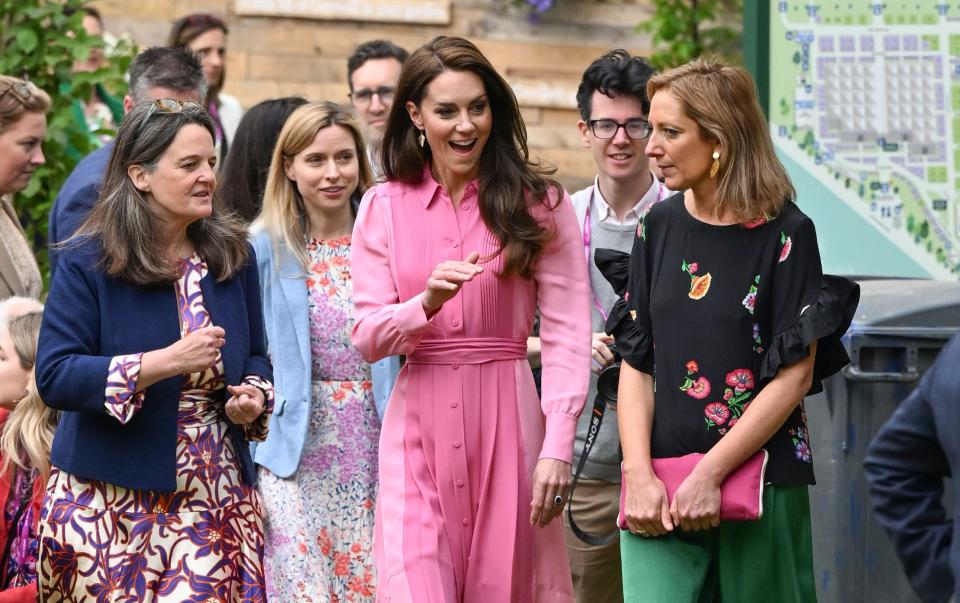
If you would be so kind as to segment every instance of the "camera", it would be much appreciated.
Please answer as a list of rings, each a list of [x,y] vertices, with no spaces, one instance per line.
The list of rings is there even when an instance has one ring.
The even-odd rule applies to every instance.
[[[622,359],[615,343],[612,343],[607,346],[614,358],[612,362],[602,369],[597,380],[597,393],[600,398],[608,404],[615,405],[617,401],[620,367]]]

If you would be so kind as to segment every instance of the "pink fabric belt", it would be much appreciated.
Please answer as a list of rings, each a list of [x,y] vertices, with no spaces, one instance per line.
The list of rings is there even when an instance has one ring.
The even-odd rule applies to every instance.
[[[473,338],[430,340],[422,341],[414,353],[407,356],[406,363],[411,364],[437,364],[446,365],[469,364],[479,364],[494,361],[526,359],[526,340],[505,338],[485,337],[483,338]]]

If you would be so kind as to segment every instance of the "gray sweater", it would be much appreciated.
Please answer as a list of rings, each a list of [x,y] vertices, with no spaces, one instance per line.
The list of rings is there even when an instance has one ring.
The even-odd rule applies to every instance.
[[[632,248],[636,228],[635,224],[621,225],[599,221],[596,203],[603,202],[596,198],[590,210],[591,233],[589,274],[592,293],[604,311],[608,311],[618,299],[612,288],[593,263],[594,251],[598,248],[611,248],[629,253]],[[586,478],[599,479],[613,483],[620,483],[619,437],[616,412],[608,407],[600,430],[582,474]],[[573,467],[578,465],[589,427],[593,404],[596,394],[597,374],[591,373],[590,386],[584,409],[579,418],[574,446]],[[605,321],[591,298],[591,320],[593,332],[604,332]],[[592,186],[573,195],[574,206],[578,209],[589,203]],[[582,227],[583,209],[577,212]]]

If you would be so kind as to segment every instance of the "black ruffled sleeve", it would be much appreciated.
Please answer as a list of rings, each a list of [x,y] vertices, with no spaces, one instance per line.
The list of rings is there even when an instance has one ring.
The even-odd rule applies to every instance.
[[[623,360],[637,370],[652,375],[654,371],[654,360],[652,330],[649,312],[649,253],[645,230],[646,215],[639,223],[631,255],[612,249],[596,249],[595,254],[595,264],[620,298],[611,309],[605,327],[605,332],[614,337],[619,352]]]
[[[859,285],[846,278],[822,274],[814,224],[804,215],[794,228],[788,228],[781,233],[771,301],[772,307],[772,330],[774,334],[761,364],[760,382],[765,383],[774,378],[781,367],[792,365],[808,356],[810,344],[817,341],[817,347],[812,384],[808,395],[823,391],[822,380],[837,372],[850,361],[841,339],[855,315],[859,300]]]

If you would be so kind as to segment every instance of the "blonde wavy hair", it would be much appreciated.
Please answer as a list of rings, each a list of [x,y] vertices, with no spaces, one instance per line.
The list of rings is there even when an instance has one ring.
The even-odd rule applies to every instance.
[[[720,153],[716,200],[718,216],[729,210],[742,222],[779,215],[784,203],[795,199],[795,190],[785,170],[775,153],[767,122],[760,106],[754,82],[747,69],[727,65],[715,58],[698,58],[688,63],[651,77],[647,85],[647,93],[650,100],[658,91],[670,91],[680,103],[685,114],[698,125],[705,139],[719,143]]]
[[[16,467],[29,471],[36,470],[39,474],[39,478],[45,482],[50,473],[50,453],[55,430],[59,419],[59,412],[45,405],[37,392],[34,369],[42,311],[31,311],[10,319],[5,328],[13,343],[14,350],[22,367],[29,371],[27,394],[16,406],[7,419],[0,437],[0,451],[3,457],[0,475],[8,475]]]
[[[359,170],[358,186],[351,199],[357,201],[372,183],[373,179],[361,131],[349,110],[333,102],[320,102],[302,105],[288,117],[279,135],[269,168],[261,212],[252,226],[252,231],[266,230],[275,246],[283,246],[306,267],[310,264],[304,243],[310,228],[303,200],[294,181],[287,176],[285,165],[310,145],[321,130],[335,125],[345,128],[350,132],[355,143]]]

